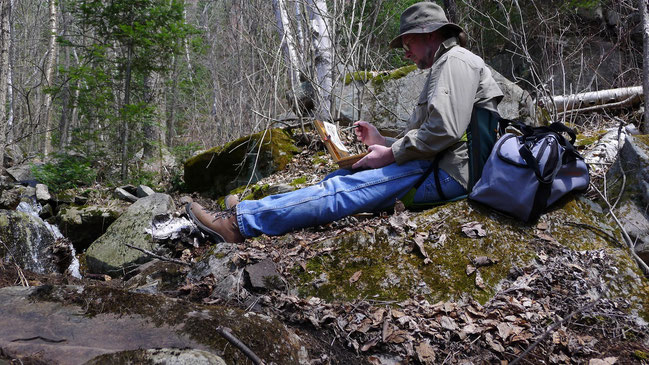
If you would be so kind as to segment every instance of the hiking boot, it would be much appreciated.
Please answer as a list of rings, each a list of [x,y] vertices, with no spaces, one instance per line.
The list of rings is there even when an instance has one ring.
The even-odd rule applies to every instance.
[[[195,203],[190,203],[186,205],[186,211],[189,216],[197,225],[201,230],[207,233],[217,242],[241,243],[245,240],[239,229],[236,218],[236,212],[234,208],[229,209],[221,212],[212,212],[203,207],[199,204]]]
[[[237,195],[233,194],[229,195],[227,195],[224,200],[225,205],[226,209],[230,209],[234,207],[239,203],[239,199]]]

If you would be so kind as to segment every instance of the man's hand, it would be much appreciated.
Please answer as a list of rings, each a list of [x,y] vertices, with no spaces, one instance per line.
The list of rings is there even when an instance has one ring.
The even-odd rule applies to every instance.
[[[364,168],[378,168],[383,167],[395,162],[395,159],[391,147],[387,147],[377,144],[369,145],[368,149],[369,153],[364,157],[354,164],[352,166],[353,169]]]
[[[385,137],[381,135],[376,127],[369,123],[365,121],[358,121],[353,124],[358,127],[354,129],[357,139],[363,143],[368,146],[377,145],[385,145]]]

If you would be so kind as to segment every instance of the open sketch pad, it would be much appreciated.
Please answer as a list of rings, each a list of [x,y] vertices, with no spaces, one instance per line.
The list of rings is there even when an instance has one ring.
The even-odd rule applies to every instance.
[[[366,153],[351,155],[347,147],[341,141],[336,125],[324,121],[314,120],[314,125],[316,130],[334,161],[342,168],[351,169],[351,166],[367,154]]]

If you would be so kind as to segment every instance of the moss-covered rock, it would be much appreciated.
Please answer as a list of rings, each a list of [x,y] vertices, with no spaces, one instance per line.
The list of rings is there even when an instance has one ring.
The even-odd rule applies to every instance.
[[[71,241],[78,252],[82,252],[89,247],[90,244],[104,234],[110,225],[122,214],[122,210],[109,207],[92,205],[88,206],[67,206],[60,209],[56,219],[56,221],[63,235]]]
[[[36,288],[24,288],[10,287],[0,289],[0,341],[0,350],[12,358],[29,357],[38,354],[40,359],[46,363],[70,363],[71,358],[76,363],[82,363],[106,353],[122,353],[142,349],[168,348],[206,351],[223,358],[227,364],[249,364],[248,358],[217,332],[218,327],[230,328],[231,333],[267,363],[284,364],[297,364],[307,360],[302,341],[278,321],[265,316],[225,307],[196,305],[159,296],[133,293],[114,288],[103,287],[43,286]],[[133,358],[116,356],[114,364],[142,363]],[[15,339],[28,339],[21,342]],[[29,341],[30,337],[38,340]]]
[[[223,146],[213,148],[187,160],[184,165],[184,177],[187,189],[216,197],[225,195],[231,190],[242,185],[246,185],[249,181],[253,183],[279,170],[284,169],[297,150],[291,137],[288,133],[280,129],[271,129],[238,139]]]
[[[140,199],[128,208],[126,212],[113,223],[102,236],[92,243],[88,249],[85,256],[88,270],[92,273],[107,274],[113,276],[121,276],[129,267],[149,261],[151,258],[141,251],[127,247],[125,243],[144,250],[155,251],[157,247],[146,230],[150,229],[153,218],[158,215],[171,213],[175,208],[172,198],[165,194],[156,193],[148,197]]]
[[[604,250],[615,258],[617,265],[609,274],[610,285],[618,294],[634,302],[636,310],[649,304],[649,287],[625,248],[621,247],[612,239],[617,233],[605,216],[591,210],[586,200],[565,199],[551,212],[543,216],[538,225],[528,225],[492,212],[477,204],[466,201],[453,202],[412,216],[397,229],[394,223],[345,234],[316,244],[323,254],[310,259],[306,264],[306,272],[296,268],[293,278],[301,296],[316,296],[331,300],[351,300],[360,298],[393,301],[419,296],[434,302],[440,300],[457,300],[468,295],[484,303],[497,292],[499,283],[513,270],[527,265],[536,256],[534,245],[539,239],[555,241],[573,250]],[[485,237],[469,238],[463,231],[463,224],[477,221],[486,232]],[[487,257],[496,264],[480,267],[474,261],[479,257]],[[415,243],[415,238],[423,243],[424,250],[431,260],[428,264]],[[478,271],[485,285],[475,279]],[[471,266],[479,268],[472,273]]]

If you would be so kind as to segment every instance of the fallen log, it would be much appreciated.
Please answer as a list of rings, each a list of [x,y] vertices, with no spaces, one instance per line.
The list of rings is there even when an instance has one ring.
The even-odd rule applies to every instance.
[[[542,98],[538,101],[540,106],[560,113],[572,110],[579,110],[598,106],[602,108],[609,106],[614,107],[620,107],[632,105],[642,101],[643,94],[643,90],[642,86],[629,87],[612,89],[566,95],[562,95]]]

